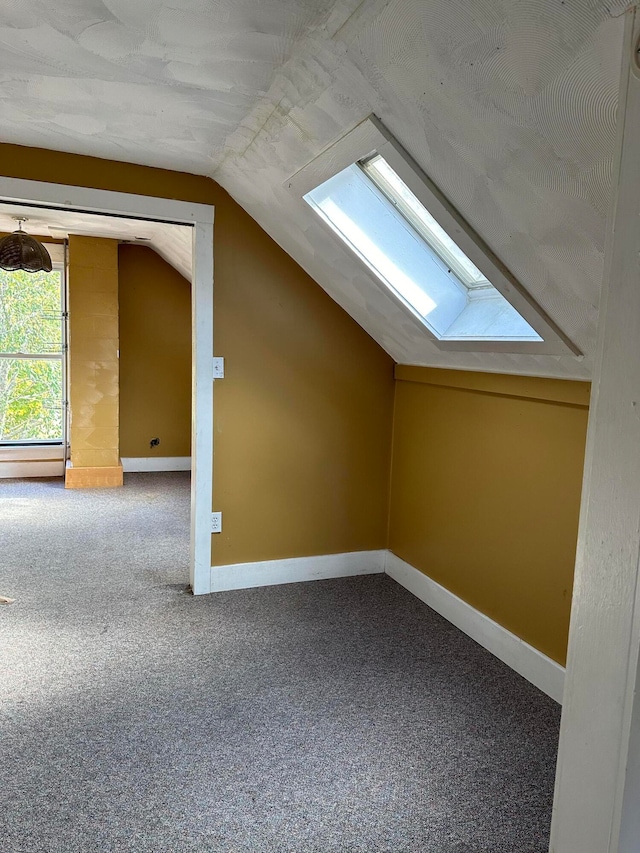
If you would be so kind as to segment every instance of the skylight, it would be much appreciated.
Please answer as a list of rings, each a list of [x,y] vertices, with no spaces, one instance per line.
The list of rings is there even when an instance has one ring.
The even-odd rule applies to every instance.
[[[452,269],[460,281],[468,288],[489,285],[487,278],[461,250],[387,163],[379,154],[361,162],[363,170],[382,192],[397,208],[448,267]]]
[[[352,164],[306,194],[304,198],[369,268],[439,340],[517,341],[534,342],[544,340],[495,287],[445,231],[383,157],[378,154]]]

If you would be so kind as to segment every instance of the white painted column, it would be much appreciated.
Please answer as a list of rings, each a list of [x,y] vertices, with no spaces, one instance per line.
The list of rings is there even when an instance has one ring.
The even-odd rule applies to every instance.
[[[192,468],[191,493],[191,532],[190,581],[194,594],[210,593],[211,563],[211,523],[213,476],[213,274],[213,223],[197,221],[193,229],[192,314],[192,424],[191,452]]]
[[[638,18],[634,7],[627,14],[619,107],[619,153],[614,178],[616,194],[607,245],[599,327],[598,355],[593,384],[571,622],[550,853],[633,853],[640,851],[640,700],[637,694],[640,639],[639,572],[640,542],[640,73],[637,68]]]

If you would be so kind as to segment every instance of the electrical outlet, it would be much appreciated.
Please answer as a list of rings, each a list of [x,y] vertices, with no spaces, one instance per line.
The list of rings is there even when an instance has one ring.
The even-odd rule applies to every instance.
[[[218,512],[212,512],[211,517],[211,531],[213,534],[222,532],[222,512],[220,511]]]
[[[224,378],[224,357],[213,357],[213,379],[220,379]]]

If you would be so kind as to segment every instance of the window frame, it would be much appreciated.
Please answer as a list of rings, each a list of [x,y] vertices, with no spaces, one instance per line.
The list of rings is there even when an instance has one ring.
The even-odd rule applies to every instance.
[[[583,356],[578,348],[539,305],[416,163],[375,116],[371,115],[288,179],[283,186],[308,210],[304,196],[352,164],[380,155],[420,201],[435,220],[496,289],[534,330],[541,337],[542,341],[440,339],[433,334],[416,314],[407,307],[406,303],[387,287],[361,258],[348,252],[364,268],[371,281],[399,306],[402,310],[438,348],[444,351],[542,354]],[[326,221],[320,217],[323,226],[337,238],[336,233]],[[346,245],[341,238],[339,243],[347,249]]]

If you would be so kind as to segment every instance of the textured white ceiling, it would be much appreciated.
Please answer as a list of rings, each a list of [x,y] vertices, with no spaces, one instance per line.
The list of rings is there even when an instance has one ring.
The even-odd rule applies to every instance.
[[[127,0],[3,0],[0,9],[0,102],[3,140],[206,173],[210,167],[210,158],[268,88],[275,70],[285,62],[295,41],[331,6],[331,0]]]
[[[398,362],[581,378],[590,376],[601,275],[604,237],[615,140],[615,114],[625,0],[306,0],[4,0],[0,9],[0,104],[3,140],[192,171],[214,176],[247,210]],[[550,315],[586,354],[583,362],[571,357],[442,353],[426,338],[303,204],[284,191],[283,182],[338,137],[373,112],[386,125]]]

